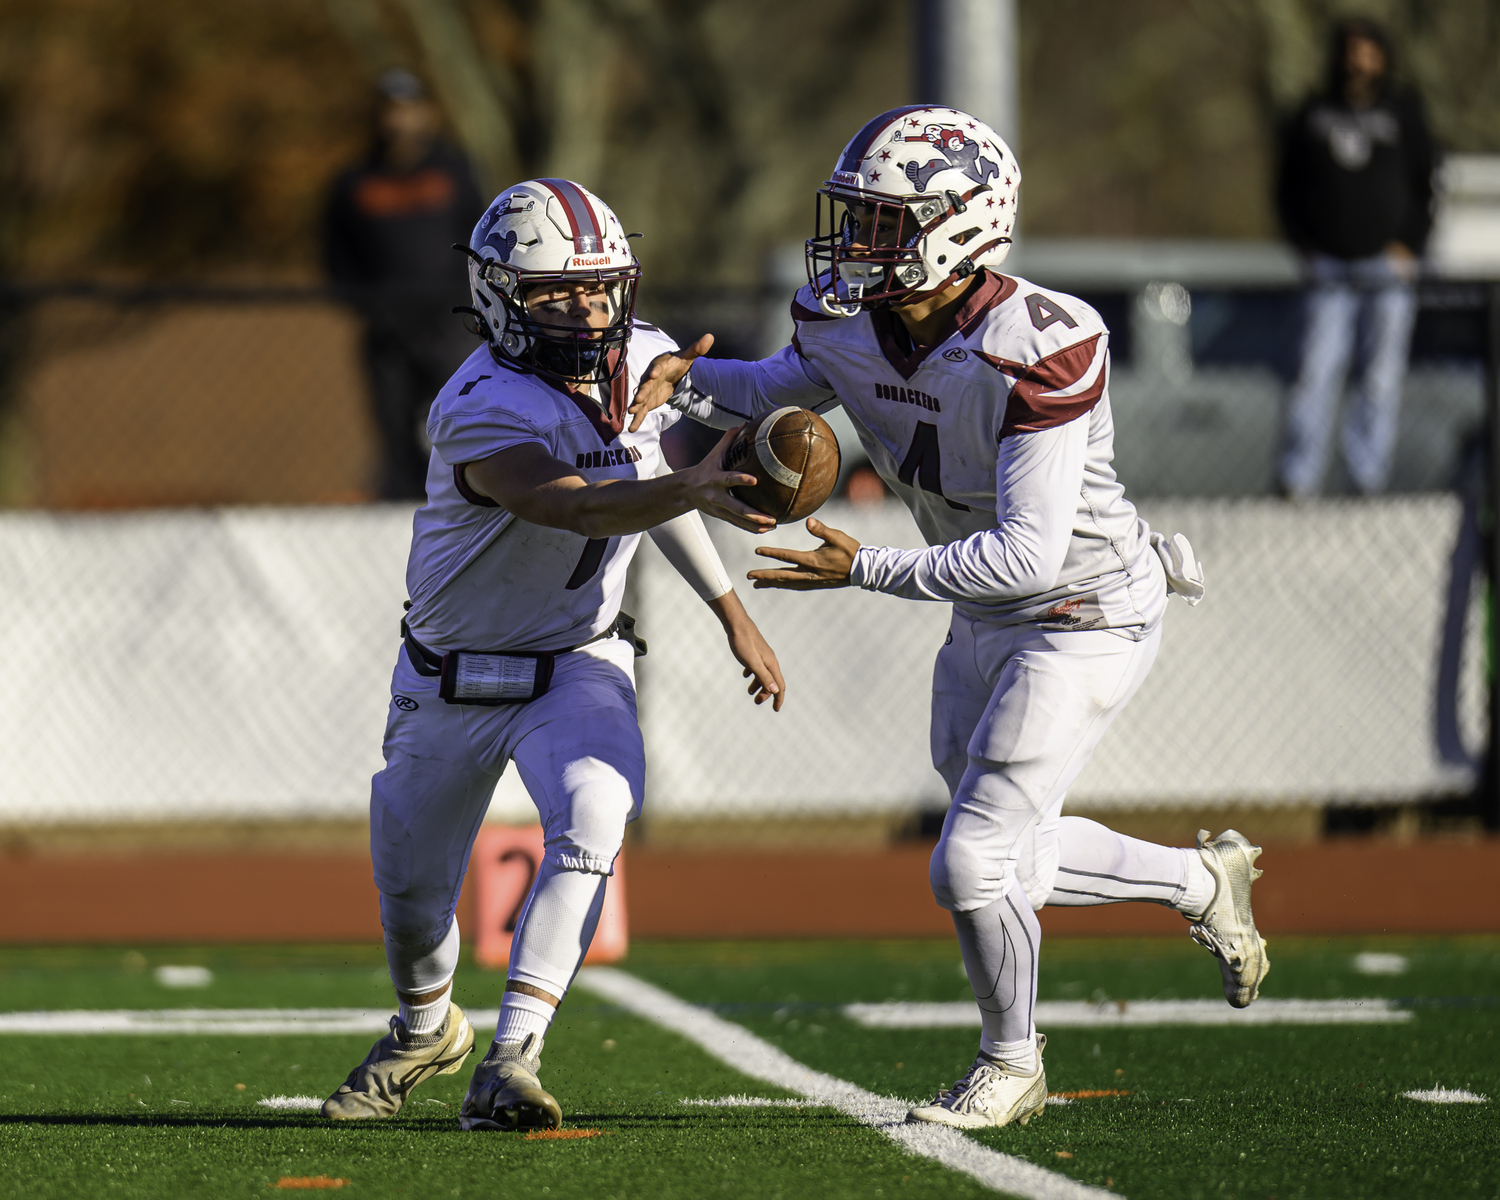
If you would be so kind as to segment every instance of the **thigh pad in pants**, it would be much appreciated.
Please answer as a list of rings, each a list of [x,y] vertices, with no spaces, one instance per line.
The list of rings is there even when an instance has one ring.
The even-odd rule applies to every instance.
[[[1156,654],[1157,632],[1138,642],[1103,631],[1050,634],[1032,630],[983,630],[978,639],[979,660],[1001,663],[993,693],[968,742],[966,766],[933,858],[931,876],[935,896],[944,907],[966,912],[1001,899],[1016,879],[1018,860],[1027,864],[1026,888],[1029,899],[1045,898],[1057,863],[1055,840],[1058,817],[1066,792],[1093,752],[1108,725],[1138,687]]]

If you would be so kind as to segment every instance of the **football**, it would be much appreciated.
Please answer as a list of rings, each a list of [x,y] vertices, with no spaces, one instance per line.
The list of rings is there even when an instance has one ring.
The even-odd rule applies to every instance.
[[[798,520],[815,512],[828,498],[837,482],[840,466],[840,449],[831,428],[819,415],[801,407],[781,407],[745,427],[726,450],[722,466],[727,471],[738,471],[757,476],[757,485],[732,488],[732,495],[776,519],[778,523]]]

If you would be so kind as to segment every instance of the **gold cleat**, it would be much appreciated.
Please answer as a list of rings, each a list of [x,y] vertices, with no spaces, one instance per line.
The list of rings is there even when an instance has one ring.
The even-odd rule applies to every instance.
[[[1255,927],[1251,905],[1251,885],[1264,874],[1253,865],[1263,850],[1232,828],[1210,840],[1208,830],[1200,830],[1196,839],[1200,857],[1217,884],[1214,899],[1200,916],[1191,918],[1190,938],[1213,953],[1219,961],[1225,999],[1235,1008],[1245,1008],[1257,998],[1259,987],[1269,970],[1266,943]]]

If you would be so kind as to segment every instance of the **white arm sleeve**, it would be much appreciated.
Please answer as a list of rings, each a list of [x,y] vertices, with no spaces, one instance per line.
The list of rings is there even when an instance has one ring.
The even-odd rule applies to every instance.
[[[725,429],[751,421],[781,406],[794,405],[824,412],[838,404],[831,387],[814,365],[808,362],[789,345],[773,356],[756,362],[700,358],[672,395],[669,404],[702,423]]]
[[[1065,424],[1046,430],[1007,436],[999,442],[997,468],[997,526],[946,545],[911,551],[886,547],[860,547],[851,571],[851,582],[860,587],[912,599],[948,601],[1008,599],[1036,595],[1054,588],[1067,552],[1078,507],[1091,420],[1087,413]]]
[[[706,603],[732,591],[732,583],[707,533],[700,514],[694,509],[648,530],[653,541],[673,567]],[[670,468],[663,462],[658,476],[670,473]]]

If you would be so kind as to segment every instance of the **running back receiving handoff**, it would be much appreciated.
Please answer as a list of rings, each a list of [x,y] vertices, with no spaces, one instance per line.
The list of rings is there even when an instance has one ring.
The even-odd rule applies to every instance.
[[[915,105],[875,117],[849,141],[819,196],[819,224],[807,246],[809,282],[791,304],[796,331],[788,348],[758,363],[695,359],[697,347],[656,361],[631,405],[633,422],[669,402],[710,425],[730,426],[786,404],[822,411],[842,404],[877,472],[912,513],[929,546],[919,551],[868,545],[812,519],[806,528],[823,543],[814,550],[760,549],[783,566],[751,572],[757,586],[804,590],[850,586],[954,606],[950,632],[934,668],[930,747],[953,800],[929,869],[934,897],[952,915],[984,1030],[970,1073],[910,1117],[962,1127],[1023,1123],[1044,1110],[1043,1039],[1033,1026],[1041,906],[1147,901],[1172,906],[1190,919],[1190,935],[1218,958],[1225,998],[1239,1008],[1254,1001],[1268,962],[1249,907],[1258,849],[1233,830],[1189,848],[1160,847],[1060,813],[1068,789],[1154,662],[1169,593],[1201,600],[1203,575],[1185,538],[1153,534],[1128,500],[1114,470],[1107,327],[1083,301],[998,272],[1009,248],[1021,171],[998,134],[965,112]]]
[[[626,824],[640,814],[645,757],[635,707],[634,658],[646,650],[620,606],[628,565],[644,530],[719,618],[756,701],[780,707],[786,692],[775,657],[740,604],[701,523],[700,510],[760,533],[774,522],[729,494],[755,477],[719,467],[729,436],[698,466],[670,473],[660,456],[660,434],[678,415],[669,408],[626,430],[626,402],[645,362],[676,347],[663,333],[633,316],[639,269],[618,219],[600,200],[569,180],[541,179],[516,185],[494,200],[468,244],[472,307],[486,340],[442,390],[431,408],[427,504],[417,511],[408,570],[409,599],[384,742],[385,768],[372,780],[371,847],[390,972],[400,1005],[390,1030],[324,1104],[323,1115],[336,1119],[387,1117],[399,1111],[412,1089],[433,1075],[458,1071],[475,1044],[473,1030],[450,996],[460,945],[454,910],[472,845],[499,776],[513,760],[538,810],[545,838],[544,860],[519,916],[495,1040],[474,1074],[458,1120],[467,1131],[560,1126],[561,1108],[538,1080],[543,1039],[591,941]]]

